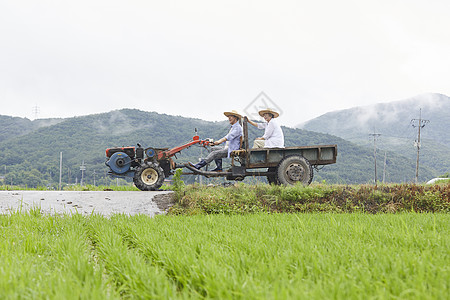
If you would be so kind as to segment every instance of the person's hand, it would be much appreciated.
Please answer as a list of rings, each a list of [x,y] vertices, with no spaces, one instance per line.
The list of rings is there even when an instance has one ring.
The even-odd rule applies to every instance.
[[[259,137],[254,140],[265,140],[263,138]]]

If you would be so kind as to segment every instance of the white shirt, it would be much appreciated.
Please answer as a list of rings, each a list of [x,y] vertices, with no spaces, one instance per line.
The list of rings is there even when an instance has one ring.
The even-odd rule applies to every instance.
[[[284,136],[281,128],[279,124],[272,118],[267,124],[267,122],[263,123],[258,123],[258,128],[261,129],[265,129],[265,134],[264,132],[263,138],[265,139],[265,143],[264,147],[267,148],[284,148]]]

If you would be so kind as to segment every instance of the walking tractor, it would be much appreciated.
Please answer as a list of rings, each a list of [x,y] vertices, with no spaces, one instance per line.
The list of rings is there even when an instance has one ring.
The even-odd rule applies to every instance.
[[[212,146],[212,139],[201,140],[196,133],[191,142],[174,148],[156,148],[150,147],[145,149],[139,144],[135,147],[118,147],[106,149],[107,160],[106,165],[110,168],[109,175],[117,177],[132,177],[136,187],[143,191],[158,190],[163,183],[164,179],[172,175],[177,168],[185,168],[189,170],[182,174],[195,175],[202,175],[208,177],[224,177],[228,180],[242,180],[247,176],[266,176],[269,183],[288,185],[293,185],[299,182],[309,186],[313,178],[313,167],[336,163],[337,145],[300,146],[281,148],[264,148],[252,149],[248,147],[248,119],[244,116],[243,127],[243,136],[240,149],[231,152],[231,168],[220,172],[215,172],[197,169],[187,164],[176,164],[173,158],[177,153],[194,145],[208,147]]]

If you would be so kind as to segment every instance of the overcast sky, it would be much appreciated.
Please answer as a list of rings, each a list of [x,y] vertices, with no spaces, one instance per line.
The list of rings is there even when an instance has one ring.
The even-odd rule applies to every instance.
[[[223,111],[234,110],[251,113],[261,102],[251,102],[263,91],[273,102],[269,104],[282,110],[279,123],[293,126],[330,111],[381,102],[396,101],[431,92],[450,95],[450,0],[387,0],[247,1],[243,0],[233,1],[155,1],[79,0],[75,1],[53,0],[0,0],[0,114],[33,118],[33,107],[39,107],[39,118],[78,116],[124,108],[130,108],[211,120],[224,120]]]

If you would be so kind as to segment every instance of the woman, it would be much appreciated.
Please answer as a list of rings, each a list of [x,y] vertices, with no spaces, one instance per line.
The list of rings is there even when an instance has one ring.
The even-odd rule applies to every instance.
[[[255,139],[254,143],[253,148],[284,148],[284,136],[282,130],[280,126],[274,119],[278,117],[279,113],[271,109],[265,109],[260,111],[259,110],[259,115],[263,117],[266,122],[262,123],[256,123],[250,120],[247,121],[254,126],[260,129],[265,129],[264,135],[261,137]]]

